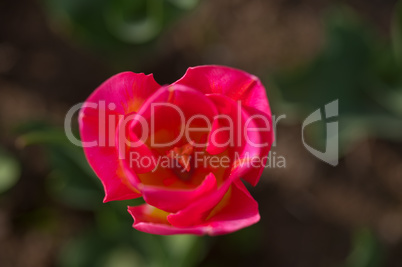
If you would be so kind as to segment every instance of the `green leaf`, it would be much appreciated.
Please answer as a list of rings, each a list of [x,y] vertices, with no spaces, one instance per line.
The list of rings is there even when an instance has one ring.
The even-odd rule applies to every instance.
[[[1,150],[0,151],[0,193],[2,193],[14,186],[19,179],[20,177],[20,166],[18,162],[12,157]]]
[[[199,262],[204,251],[205,251],[204,245],[204,238],[192,235],[174,235],[170,236],[166,236],[162,237],[165,245],[165,249],[167,253],[168,266],[175,267],[185,267],[196,266]]]
[[[57,30],[61,34],[66,35],[75,41],[80,41],[105,56],[110,53],[110,59],[114,61],[135,57],[137,62],[140,57],[145,60],[149,59],[143,55],[152,52],[153,45],[151,44],[171,23],[179,18],[181,14],[195,7],[200,0],[100,0],[45,0],[45,7],[53,28]]]
[[[378,267],[383,266],[383,250],[380,244],[376,238],[370,230],[366,229],[361,229],[356,231],[353,238],[352,250],[345,263],[343,267]]]
[[[23,128],[24,134],[20,135],[17,140],[17,144],[22,147],[30,145],[40,145],[44,147],[48,153],[50,163],[52,170],[47,180],[47,188],[49,192],[55,199],[75,208],[90,210],[95,209],[102,203],[103,190],[101,183],[89,165],[84,154],[83,149],[72,144],[67,138],[64,132],[60,129],[55,128],[48,125],[38,127],[32,126]]]
[[[103,261],[104,263],[100,266],[105,267],[128,267],[145,266],[144,260],[142,256],[135,250],[131,247],[126,246],[124,247],[118,247],[113,250],[107,254],[107,255]]]
[[[182,9],[190,10],[191,9],[195,8],[199,1],[200,0],[169,0],[169,2],[173,3],[173,4]]]
[[[148,0],[145,9],[145,16],[143,19],[136,21],[130,21],[126,18],[123,6],[115,5],[111,5],[104,14],[106,23],[111,33],[115,35],[119,39],[126,42],[135,44],[148,42],[156,37],[162,29],[164,11],[163,4],[163,0]]]
[[[340,99],[340,109],[344,112],[357,112],[364,107],[365,101],[361,101],[366,87],[371,85],[370,76],[373,47],[374,40],[367,30],[358,20],[352,12],[345,8],[340,8],[333,11],[330,15],[327,24],[326,30],[327,40],[326,45],[318,57],[310,64],[293,72],[278,75],[277,82],[281,89],[285,100],[291,102],[302,103],[305,108],[311,109],[315,109],[336,99]]]

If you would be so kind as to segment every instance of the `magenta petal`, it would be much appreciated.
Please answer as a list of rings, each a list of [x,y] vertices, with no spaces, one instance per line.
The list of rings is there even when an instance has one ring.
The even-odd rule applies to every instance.
[[[222,95],[214,95],[208,95],[208,97],[215,105],[219,113],[219,117],[215,119],[211,132],[208,144],[207,151],[211,154],[217,154],[222,152],[227,149],[231,150],[230,156],[233,158],[234,156],[234,150],[238,150],[242,148],[245,144],[245,139],[242,133],[245,118],[241,108],[237,103],[230,98],[226,96]],[[221,146],[227,143],[227,146]]]
[[[138,111],[144,101],[150,97],[161,86],[155,82],[152,74],[146,75],[142,73],[123,72],[113,76],[100,85],[91,95],[86,102],[99,104],[99,101],[105,101],[106,107],[115,105],[114,111],[120,114],[127,114]]]
[[[211,172],[205,179],[201,185],[196,188],[192,190],[171,190],[164,188],[158,187],[144,186],[142,191],[144,199],[147,203],[159,209],[169,212],[176,212],[191,204],[191,203],[212,192],[216,190],[216,180],[213,174]]]
[[[272,121],[271,117],[265,113],[250,107],[243,107],[239,105],[231,99],[222,95],[209,95],[208,98],[214,102],[220,114],[228,115],[231,119],[232,123],[233,132],[230,138],[235,141],[228,147],[232,150],[230,154],[232,158],[236,160],[233,167],[232,171],[241,172],[243,178],[248,182],[254,186],[256,185],[266,164],[267,156],[273,141],[273,136]],[[227,120],[223,119],[221,123],[217,124],[218,126],[213,128],[212,132],[212,136],[217,137],[218,142],[223,139],[222,135],[227,133],[227,131],[220,131],[220,127],[225,128]],[[212,154],[217,151],[216,147],[212,145],[216,139],[214,137],[206,150]]]
[[[122,161],[124,161],[125,171],[132,172],[136,174],[146,173],[152,171],[155,167],[155,162],[157,162],[158,155],[149,148],[146,144],[142,143],[140,139],[137,137],[135,133],[131,132],[127,138],[130,143],[128,144],[125,143],[125,138],[119,139],[115,142],[118,142],[117,148],[119,151],[119,156]],[[146,164],[140,164],[140,160],[144,158],[148,158]],[[123,130],[122,128],[118,131]],[[129,145],[134,144],[136,145]]]
[[[188,69],[184,76],[175,83],[185,85],[198,90],[206,94],[219,94],[227,96],[235,101],[240,100],[242,105],[256,108],[257,109],[270,114],[270,110],[264,86],[262,84],[259,79],[255,76],[240,70],[223,66],[208,65],[202,66],[188,68]]]
[[[108,181],[103,182],[102,180],[102,183],[105,189],[105,196],[103,202],[122,200],[134,199],[140,197],[141,197],[141,193],[134,188],[131,184],[123,182],[111,183]]]
[[[258,210],[258,204],[251,196],[243,184],[239,180],[231,186],[228,199],[222,201],[227,202],[223,205],[218,205],[217,208],[213,209],[211,214],[214,213],[210,218],[195,225],[183,227],[176,227],[170,224],[166,219],[168,213],[158,210],[147,204],[128,208],[129,213],[133,216],[134,220],[133,227],[138,230],[149,233],[163,235],[181,234],[210,235],[217,235],[230,233],[251,225],[259,221],[260,218]]]
[[[217,190],[192,203],[183,209],[175,213],[170,214],[167,218],[170,223],[175,226],[180,227],[187,227],[201,224],[205,219],[211,210],[220,202],[234,180],[238,179],[238,176],[232,175],[231,174]]]
[[[243,149],[241,155],[238,160],[241,161],[244,159],[247,161],[247,159],[251,160],[256,159],[253,164],[249,163],[245,164],[247,171],[242,178],[254,186],[258,183],[266,164],[268,158],[267,157],[273,143],[274,138],[274,134],[272,126],[272,118],[266,116],[266,114],[258,110],[253,108],[249,108],[245,107],[243,110],[243,113],[250,122],[246,126],[247,132],[246,145]],[[263,129],[267,129],[267,131],[252,131],[253,128]],[[242,168],[241,164],[236,168]]]
[[[253,198],[240,180],[236,180],[232,185],[226,196],[221,201],[212,211],[207,220],[208,225],[212,228],[210,235],[218,235],[233,232],[253,224],[259,221],[260,217],[258,209],[258,203]]]
[[[159,215],[155,215],[153,211],[154,207],[147,204],[142,205],[133,207],[128,207],[128,211],[132,216],[134,220],[133,227],[138,230],[144,232],[152,234],[164,235],[183,234],[188,234],[203,235],[204,233],[202,228],[180,228],[174,227],[166,221],[166,216],[162,218],[163,214]]]
[[[153,80],[152,75],[136,74],[129,72],[124,72],[116,75],[107,80],[99,87],[95,91],[84,104],[80,112],[79,119],[80,131],[81,139],[84,145],[84,151],[91,166],[104,185],[106,195],[104,201],[132,199],[141,196],[137,190],[133,187],[124,175],[115,145],[115,134],[118,123],[130,110],[135,109],[143,103],[144,99],[154,92],[160,86]]]
[[[106,143],[104,146],[84,147],[84,151],[89,162],[89,163],[102,182],[105,192],[105,197],[104,201],[121,200],[136,198],[141,196],[137,190],[132,186],[125,176],[118,155],[116,148],[113,146],[108,146]],[[88,110],[84,108],[81,112],[80,120],[81,134],[81,139],[85,142],[91,141],[98,137],[99,122],[96,115],[92,116],[91,112],[87,112]]]

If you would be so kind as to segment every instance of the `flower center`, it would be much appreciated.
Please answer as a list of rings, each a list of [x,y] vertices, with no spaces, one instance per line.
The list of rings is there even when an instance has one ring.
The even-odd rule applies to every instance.
[[[194,149],[194,147],[189,143],[186,144],[180,147],[175,147],[167,152],[168,156],[169,157],[177,161],[177,163],[181,166],[174,167],[173,170],[177,176],[180,180],[185,181],[189,180],[191,176],[191,157],[193,153]]]

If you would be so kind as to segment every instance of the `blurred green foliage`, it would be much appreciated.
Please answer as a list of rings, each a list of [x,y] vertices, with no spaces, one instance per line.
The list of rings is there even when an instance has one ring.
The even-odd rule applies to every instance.
[[[9,189],[15,185],[20,177],[20,165],[16,159],[0,147],[0,194],[7,191]]]
[[[154,40],[178,18],[187,11],[191,10],[197,5],[199,0],[84,0],[44,0],[48,16],[51,22],[50,24],[55,31],[60,32],[62,36],[68,36],[71,40],[78,41],[88,46],[91,50],[96,51],[105,56],[111,61],[123,61],[128,58],[138,61],[144,60],[149,53],[154,49]],[[139,62],[131,62],[134,64]]]
[[[350,254],[347,258],[345,263],[342,267],[379,267],[384,266],[384,253],[383,249],[381,245],[374,234],[368,229],[362,228],[355,231],[352,242],[352,249]]]
[[[43,123],[31,122],[20,126],[18,130],[21,134],[17,140],[17,144],[21,147],[32,145],[41,145],[45,147],[48,155],[49,163],[51,167],[51,172],[47,181],[47,186],[51,195],[56,199],[71,207],[83,209],[93,209],[97,207],[99,202],[102,198],[102,187],[93,171],[87,163],[85,156],[81,148],[75,146],[69,142],[63,131],[57,129]]]
[[[348,147],[355,141],[370,136],[402,141],[402,65],[397,62],[402,48],[400,40],[402,15],[399,4],[394,21],[393,46],[375,34],[367,24],[363,23],[356,14],[346,7],[335,9],[328,15],[326,26],[326,44],[318,57],[311,62],[295,70],[278,73],[274,79],[283,99],[283,103],[279,108],[286,114],[292,114],[298,121],[302,121],[306,115],[332,101],[339,98],[339,106],[340,144],[342,152],[346,152]],[[316,127],[312,132],[313,140],[322,143],[325,136],[325,129]]]

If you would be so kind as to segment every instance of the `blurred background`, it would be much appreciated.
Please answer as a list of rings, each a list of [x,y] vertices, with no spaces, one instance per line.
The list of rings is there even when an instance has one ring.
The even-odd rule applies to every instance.
[[[1,0],[0,5],[0,266],[5,267],[81,267],[182,266],[368,267],[402,267],[402,3],[393,0],[349,1],[309,0],[71,0]],[[84,101],[99,84],[115,73],[128,70],[154,74],[157,83],[168,84],[180,78],[188,67],[203,64],[222,64],[242,69],[260,77],[266,87],[272,110],[277,120],[277,141],[272,149],[271,160],[285,158],[285,166],[272,163],[265,171],[257,187],[249,189],[259,203],[261,220],[258,224],[232,234],[216,237],[172,236],[154,236],[131,229],[132,219],[126,210],[126,205],[136,205],[136,200],[102,204],[103,191],[100,183],[87,164],[82,151],[68,142],[63,131],[64,116],[71,106]],[[316,158],[306,150],[301,139],[302,121],[314,111],[339,98],[340,165],[333,167]],[[325,123],[316,123],[305,129],[307,143],[316,149],[325,150]]]

